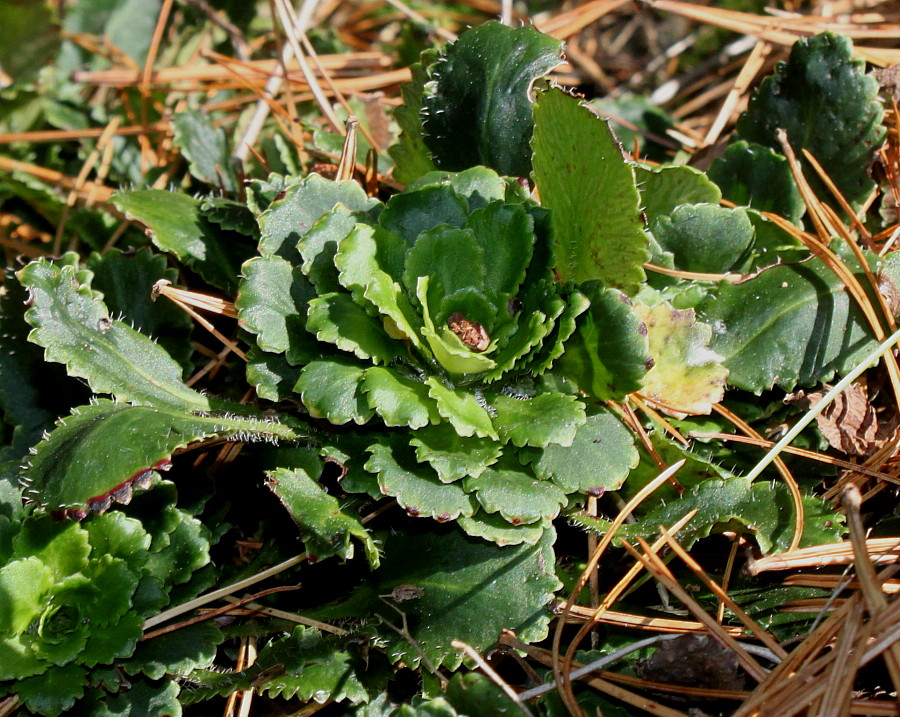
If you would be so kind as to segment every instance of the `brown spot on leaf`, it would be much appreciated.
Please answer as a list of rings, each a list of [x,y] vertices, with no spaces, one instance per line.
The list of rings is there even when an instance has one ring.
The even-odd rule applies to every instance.
[[[477,352],[481,352],[487,349],[490,344],[490,338],[484,327],[476,322],[469,321],[465,316],[458,312],[454,312],[448,317],[447,324],[451,331],[468,347],[472,350]]]

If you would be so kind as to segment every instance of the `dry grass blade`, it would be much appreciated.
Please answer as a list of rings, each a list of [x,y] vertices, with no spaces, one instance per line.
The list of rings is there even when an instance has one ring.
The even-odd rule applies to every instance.
[[[671,549],[724,605],[744,624],[748,631],[755,636],[779,658],[784,659],[787,655],[783,648],[777,643],[773,637],[748,616],[744,610],[734,602],[724,589],[712,580],[702,568],[664,527],[660,525],[660,531]]]
[[[803,548],[786,554],[768,556],[750,561],[745,569],[752,576],[763,572],[835,565],[847,565],[854,561],[854,544],[843,542]],[[869,561],[877,563],[894,563],[900,556],[900,538],[870,538],[863,541],[865,553]]]
[[[650,548],[649,544],[639,538],[642,553],[625,540],[620,541],[628,553],[641,563],[646,570],[671,593],[681,601],[694,616],[701,623],[721,642],[735,651],[739,663],[750,676],[759,682],[765,678],[766,672],[759,663],[744,650],[742,646],[717,623],[714,617],[709,615],[684,589],[666,565]]]
[[[556,627],[553,638],[554,673],[561,696],[569,709],[576,714],[582,713],[572,693],[571,683],[567,679],[567,674],[571,669],[570,665],[579,640],[584,636],[584,627],[579,633],[580,637],[573,641],[562,660],[560,660],[560,651],[562,632],[566,619],[573,606],[577,596],[587,583],[590,575],[595,570],[600,559],[617,532],[638,505],[651,495],[684,465],[686,459],[682,459],[659,474],[656,478],[641,489],[621,510],[608,529],[595,550],[566,603]]]
[[[783,452],[828,464],[860,474],[900,485],[900,477],[869,468],[865,466],[807,449],[787,446],[782,449]],[[773,441],[762,438],[715,432],[692,432],[688,435],[694,438],[710,439],[735,442],[758,446],[762,448],[771,448],[775,445]]]
[[[798,549],[803,532],[805,520],[802,494],[796,480],[782,459],[776,456],[772,461],[785,482],[791,496],[795,514],[794,530],[791,543],[790,550]],[[761,435],[745,421],[721,404],[715,404],[712,409],[727,419],[741,431],[748,436],[757,440],[763,440]]]
[[[855,38],[895,38],[900,32],[900,24],[887,24],[871,29],[861,29],[857,22],[843,23],[832,18],[820,16],[799,16],[790,19],[759,15],[673,0],[642,0],[643,3],[659,11],[673,13],[706,24],[710,24],[743,34],[754,35],[765,41],[786,46],[793,45],[798,39],[828,30]],[[855,45],[853,51],[855,56],[880,66],[887,66],[900,62],[900,50]]]

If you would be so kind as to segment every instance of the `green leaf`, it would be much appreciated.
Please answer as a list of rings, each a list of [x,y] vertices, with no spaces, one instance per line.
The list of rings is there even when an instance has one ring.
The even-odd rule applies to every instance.
[[[758,393],[777,385],[789,392],[798,384],[807,385],[828,380],[852,367],[876,345],[866,321],[853,300],[833,272],[817,258],[806,262],[773,267],[739,284],[721,284],[717,294],[704,304],[702,319],[712,327],[713,339],[710,348],[722,356],[732,385]]]
[[[8,563],[0,569],[0,630],[0,634],[11,635],[19,635],[24,632],[35,617],[41,614],[46,594],[54,584],[54,572],[37,557],[29,557]]]
[[[438,331],[433,320],[429,304],[430,298],[430,276],[421,276],[418,280],[416,295],[420,304],[424,321],[421,331],[435,359],[448,373],[459,376],[467,374],[480,374],[496,367],[495,362],[487,356],[472,350],[447,326],[442,326]],[[440,293],[439,289],[434,293]]]
[[[251,237],[258,241],[259,237],[259,228],[255,216],[246,203],[237,200],[215,195],[209,195],[201,199],[200,209],[204,217],[221,228]]]
[[[545,608],[560,585],[552,572],[554,531],[550,528],[536,546],[502,547],[464,536],[455,531],[442,535],[428,533],[411,540],[406,536],[395,536],[388,539],[381,569],[374,576],[374,595],[388,595],[399,585],[410,585],[423,589],[421,597],[392,605],[390,599],[376,605],[378,614],[393,624],[400,624],[400,617],[394,608],[406,614],[412,640],[435,665],[454,669],[462,662],[462,653],[449,645],[456,638],[483,652],[495,643],[501,629],[512,629],[525,643],[544,639],[551,615]],[[390,642],[386,652],[393,661],[400,660],[411,666],[419,663],[420,655],[407,641],[384,627],[379,632]]]
[[[542,205],[552,210],[551,221],[554,233],[554,257],[557,271],[562,281],[582,282],[597,279],[628,294],[635,294],[646,277],[642,265],[649,260],[648,239],[640,214],[640,196],[636,187],[634,169],[625,159],[606,122],[595,115],[589,107],[557,88],[539,93],[535,106],[534,159],[534,179],[540,193]]]
[[[300,270],[278,256],[255,257],[243,265],[239,292],[235,302],[240,326],[257,335],[256,342],[259,348],[266,352],[283,353],[288,362],[294,364],[306,363],[314,354],[310,346],[312,342],[305,330],[308,303],[316,295],[315,290]]]
[[[674,410],[666,411],[682,419],[685,414],[710,414],[713,406],[723,399],[728,371],[722,364],[722,357],[708,348],[712,337],[711,326],[696,321],[693,309],[679,310],[664,302],[651,308],[638,304],[635,309],[649,331],[650,351],[654,364],[645,378],[642,394]]]
[[[94,252],[85,263],[85,267],[93,273],[91,288],[102,293],[105,305],[111,313],[128,322],[135,330],[152,337],[182,365],[186,365],[193,350],[189,338],[193,323],[190,317],[172,302],[167,300],[154,300],[153,287],[161,279],[174,283],[177,279],[177,272],[166,267],[165,257],[154,253],[147,247],[132,253],[111,249],[101,254]]]
[[[839,206],[802,154],[801,149],[807,149],[821,165],[847,201],[858,208],[875,186],[868,173],[874,154],[884,139],[883,108],[877,97],[878,81],[865,73],[865,62],[852,58],[852,43],[847,37],[823,33],[809,38],[802,38],[793,45],[788,61],[777,64],[774,75],[765,79],[736,125],[740,138],[773,148],[777,152],[781,152],[775,129],[784,129],[791,145],[804,166],[804,173],[817,197],[839,210]],[[770,183],[767,195],[774,189]]]
[[[442,482],[451,483],[467,476],[478,477],[486,467],[496,462],[502,451],[501,444],[490,439],[460,436],[451,425],[444,423],[440,424],[421,429],[414,433],[410,443],[416,450],[416,456],[419,462],[428,463],[434,468]]]
[[[711,204],[685,204],[676,208],[667,216],[662,216],[652,223],[653,234],[662,249],[673,254],[675,268],[685,271],[704,273],[722,274],[738,270],[746,260],[755,239],[754,228],[745,210],[739,208],[731,209]]]
[[[463,673],[458,671],[451,679],[446,692],[447,699],[460,714],[473,715],[507,715],[511,717],[525,717],[526,714],[520,705],[516,703],[497,685],[486,676],[476,672]]]
[[[132,679],[128,688],[118,694],[110,695],[104,692],[90,692],[85,702],[91,707],[86,717],[158,717],[163,714],[169,717],[180,717],[183,712],[178,698],[180,690],[177,681],[165,680],[155,684],[143,679]]]
[[[699,511],[676,537],[687,550],[698,540],[711,534],[716,530],[735,530],[739,527],[755,537],[761,551],[765,554],[784,552],[790,548],[794,527],[794,513],[791,498],[783,484],[760,483],[752,484],[741,476],[724,480],[714,479],[705,481],[683,496],[655,508],[634,524],[623,526],[617,535],[632,541],[637,537],[657,537],[659,525],[670,526],[693,509]],[[815,496],[805,496],[804,501],[805,523],[801,547],[837,542],[843,533],[844,517],[829,508],[827,504]],[[586,527],[604,530],[603,521],[593,522],[585,516],[571,516]]]
[[[362,387],[369,403],[382,418],[387,426],[408,426],[413,429],[420,429],[429,424],[439,423],[440,419],[434,400],[429,396],[428,387],[420,381],[407,378],[388,368],[382,367],[373,367],[365,370]]]
[[[129,218],[138,220],[150,230],[153,243],[161,250],[173,255],[199,273],[205,280],[230,294],[236,290],[240,265],[249,255],[249,248],[228,239],[228,235],[222,234],[200,213],[200,201],[185,194],[161,190],[145,189],[116,192],[112,199],[113,204]]]
[[[268,473],[266,484],[277,496],[300,528],[308,552],[316,554],[320,558],[335,554],[344,559],[352,559],[354,552],[351,537],[361,541],[370,565],[376,569],[379,564],[378,551],[371,536],[362,525],[359,518],[343,511],[337,499],[331,496],[301,467],[290,470],[280,468]]]
[[[461,390],[446,387],[435,377],[430,377],[425,381],[429,388],[429,394],[436,402],[438,411],[456,430],[458,434],[465,437],[474,436],[485,438],[499,439],[490,417],[485,408],[481,406],[473,394]]]
[[[288,187],[266,210],[259,218],[261,234],[259,249],[262,256],[279,255],[294,264],[298,264],[297,244],[323,215],[330,211],[338,204],[342,204],[352,212],[366,212],[377,204],[377,200],[368,198],[360,185],[353,181],[336,182],[325,179],[317,174],[309,174],[301,181]]]
[[[191,174],[199,180],[228,193],[235,193],[238,189],[238,184],[229,155],[225,133],[221,128],[215,126],[207,114],[202,111],[178,112],[172,117],[173,143],[188,161]]]
[[[16,426],[9,451],[10,457],[21,458],[41,437],[44,431],[49,430],[58,416],[68,412],[72,406],[87,402],[92,394],[79,380],[68,376],[64,366],[45,362],[43,349],[26,340],[31,328],[24,318],[27,292],[12,272],[8,269],[3,281],[3,291],[0,295],[0,405],[3,409],[5,422]]]
[[[87,680],[86,670],[82,666],[71,664],[63,667],[53,667],[43,674],[17,681],[15,687],[16,693],[29,710],[48,717],[56,717],[71,708],[77,699],[83,695]]]
[[[638,465],[639,455],[634,445],[634,434],[613,414],[606,408],[596,408],[587,416],[586,423],[579,427],[571,446],[565,447],[554,445],[546,447],[532,464],[532,468],[540,478],[551,479],[567,493],[580,492],[598,496],[608,491],[618,490],[632,469]]]
[[[530,92],[534,82],[560,63],[561,43],[529,26],[513,29],[493,20],[465,33],[449,47],[429,70],[431,78],[423,100],[425,143],[432,152],[435,163],[441,169],[457,171],[477,165],[485,165],[504,175],[527,176],[531,170],[529,146],[533,127]]]
[[[424,66],[431,63],[424,56],[422,62],[413,64],[410,68],[411,80],[400,87],[403,103],[394,110],[393,117],[401,131],[397,143],[390,147],[388,151],[395,164],[394,178],[405,185],[436,168],[423,138],[422,117],[422,97],[428,76]]]
[[[315,360],[304,366],[294,390],[301,394],[302,401],[312,416],[318,418],[325,418],[332,423],[342,425],[352,420],[358,424],[365,424],[374,414],[362,391],[362,380],[366,369],[353,359],[340,357],[327,359]]]
[[[522,206],[500,202],[493,202],[483,208],[472,211],[466,224],[474,233],[474,238],[483,251],[483,256],[486,261],[483,288],[501,309],[515,296],[523,280],[532,255],[534,242],[534,221]],[[468,261],[477,260],[473,255]]]
[[[505,520],[514,525],[534,523],[553,519],[558,516],[560,508],[567,503],[566,494],[553,482],[536,479],[534,475],[512,460],[507,460],[483,471],[478,477],[464,479],[464,486],[467,491],[473,492],[481,507],[488,513],[499,513]]]
[[[551,526],[551,520],[546,520],[525,524],[513,525],[498,514],[491,514],[479,509],[471,516],[461,516],[457,522],[460,528],[468,535],[490,541],[500,546],[529,545],[535,545]]]
[[[722,192],[705,174],[696,169],[683,165],[648,166],[635,163],[634,168],[637,185],[639,189],[644,213],[650,226],[660,217],[669,216],[678,206],[686,204],[718,204],[722,197]]]
[[[580,287],[591,302],[590,309],[579,317],[578,328],[567,344],[565,352],[556,363],[556,368],[564,375],[576,382],[583,391],[600,400],[621,400],[626,395],[641,388],[644,377],[652,363],[646,329],[631,303],[624,294],[612,289],[605,289],[599,282],[591,282]]]
[[[320,294],[336,291],[340,289],[338,274],[334,261],[335,254],[342,241],[357,226],[357,217],[344,206],[339,204],[316,220],[311,228],[297,241],[297,248],[302,259],[301,269]]]
[[[731,144],[722,156],[714,159],[707,176],[721,188],[724,197],[737,205],[751,207],[758,210],[777,214],[798,225],[806,210],[805,205],[792,175],[786,158],[768,147],[749,143],[742,140]]]
[[[260,689],[263,694],[271,698],[281,697],[287,699],[293,698],[307,703],[313,701],[321,704],[329,700],[340,702],[346,700],[356,703],[368,700],[370,695],[360,677],[370,666],[351,651],[344,648],[344,641],[332,636],[324,636],[314,629],[298,625],[290,635],[270,643],[260,655],[257,664],[264,669],[284,665],[286,674],[267,681]]]
[[[168,505],[156,516],[160,523],[159,529],[155,533],[145,572],[161,580],[167,590],[172,586],[187,583],[195,572],[210,563],[210,531],[206,526],[187,512],[172,505]],[[148,517],[143,517],[144,524],[148,525]]]
[[[210,410],[208,398],[184,385],[181,377],[182,369],[162,348],[121,321],[112,319],[107,308],[87,285],[78,282],[76,267],[55,265],[45,260],[39,260],[31,263],[19,272],[20,281],[31,293],[32,305],[24,317],[34,328],[28,339],[44,347],[46,360],[64,363],[70,375],[87,379],[95,393],[112,393],[121,400],[187,410]]]
[[[406,353],[402,345],[387,335],[380,322],[371,316],[345,293],[327,293],[310,300],[306,326],[307,330],[314,334],[318,340],[336,345],[341,350],[352,353],[360,359],[369,359],[376,364],[388,363]]]
[[[212,663],[215,657],[217,646],[223,641],[224,637],[218,627],[209,619],[151,639],[141,641],[133,656],[120,664],[128,675],[142,674],[151,679],[161,679],[165,674],[185,675],[194,669],[206,667]]]
[[[53,582],[57,584],[69,576],[85,570],[93,544],[89,544],[89,533],[73,523],[58,521],[47,515],[32,516],[21,524],[18,534],[13,538],[12,545],[17,558],[37,557],[51,572]]]
[[[416,294],[420,278],[429,278],[429,292],[436,292],[437,302],[428,301],[433,312],[437,307],[437,303],[446,296],[463,289],[484,287],[485,281],[485,251],[476,241],[474,232],[470,229],[458,229],[443,224],[420,233],[415,245],[407,253],[403,280],[409,294]]]
[[[465,197],[456,191],[455,187],[448,183],[428,183],[420,189],[414,189],[420,182],[416,182],[415,187],[391,197],[379,217],[379,224],[384,228],[401,236],[409,246],[414,245],[420,233],[444,224],[458,228],[464,226],[468,216],[468,204]],[[423,182],[431,177],[424,177]]]
[[[269,421],[225,416],[193,416],[169,409],[126,405],[104,400],[93,405],[81,407],[75,414],[60,421],[59,425],[36,449],[23,473],[23,482],[29,483],[29,496],[54,509],[80,508],[93,498],[102,498],[160,462],[169,458],[175,450],[198,440],[214,436],[270,439],[278,437],[290,440],[298,436],[286,426]]]
[[[41,67],[56,56],[60,41],[59,30],[50,5],[30,0],[1,0],[0,5],[0,68],[18,85],[24,85],[35,79]]]
[[[247,353],[248,360],[247,367],[247,380],[255,389],[258,396],[271,401],[281,401],[293,396],[295,387],[300,376],[301,369],[288,363],[284,355],[267,353],[253,345]]]
[[[352,292],[357,303],[369,302],[393,323],[393,334],[408,341],[418,349],[422,351],[422,341],[418,334],[421,327],[421,319],[413,309],[399,282],[400,272],[397,260],[399,236],[379,227],[373,228],[359,224],[340,244],[333,261],[339,270],[339,282]]]
[[[372,455],[365,465],[366,470],[377,474],[382,493],[395,497],[402,507],[411,515],[417,517],[431,517],[442,522],[454,520],[461,515],[472,515],[474,507],[470,498],[459,483],[443,484],[429,467],[401,457],[402,447],[374,443],[368,450]]]
[[[495,394],[489,397],[490,405],[496,412],[493,421],[501,439],[520,447],[527,445],[542,448],[555,444],[566,446],[571,445],[579,426],[585,423],[585,405],[574,396],[555,393],[546,393],[524,399],[513,398],[502,394]]]

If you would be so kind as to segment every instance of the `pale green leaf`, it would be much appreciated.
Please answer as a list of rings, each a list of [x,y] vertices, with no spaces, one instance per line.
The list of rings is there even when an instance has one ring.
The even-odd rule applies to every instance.
[[[585,405],[574,396],[555,393],[546,393],[524,399],[514,398],[501,394],[493,394],[487,398],[496,414],[493,420],[495,428],[504,442],[508,441],[519,447],[527,445],[542,448],[555,444],[566,446],[571,445],[579,426],[585,423]]]
[[[416,431],[409,443],[416,448],[416,458],[423,463],[429,463],[435,470],[441,480],[446,483],[453,482],[467,476],[477,477],[500,456],[502,449],[499,443],[490,439],[460,436],[450,424],[442,423]]]
[[[436,402],[438,412],[455,428],[459,435],[467,437],[473,436],[498,440],[499,438],[489,415],[472,393],[461,390],[446,387],[435,377],[430,377],[425,381],[429,388],[429,394]]]
[[[319,558],[334,554],[346,559],[352,558],[354,553],[351,537],[360,540],[365,550],[366,556],[371,566],[377,569],[379,562],[378,551],[371,536],[362,525],[358,517],[343,511],[338,500],[330,495],[302,468],[286,469],[280,468],[267,474],[266,484],[278,497],[299,527],[308,552],[316,554]]]
[[[366,395],[369,403],[388,426],[407,426],[413,429],[420,429],[429,424],[438,423],[440,419],[434,400],[429,396],[428,387],[420,381],[401,376],[397,371],[384,367],[373,367],[366,369],[362,384],[362,390]]]
[[[457,519],[461,515],[472,515],[475,509],[472,501],[460,483],[442,483],[430,467],[401,457],[402,447],[397,445],[375,444],[368,448],[371,456],[365,465],[366,470],[377,474],[382,493],[395,497],[400,505],[411,515],[417,517],[430,517],[443,522]]]
[[[642,394],[661,405],[668,412],[682,419],[685,414],[707,414],[723,399],[728,371],[722,364],[722,357],[709,348],[712,332],[711,326],[697,321],[693,309],[679,310],[664,302],[651,308],[641,305],[634,307],[648,330],[650,349],[654,364],[645,378]]]
[[[634,169],[626,160],[607,123],[581,102],[558,88],[539,93],[534,109],[535,129],[532,145],[534,150],[534,178],[544,206],[552,210],[551,220],[554,232],[554,255],[557,272],[563,281],[581,282],[597,279],[628,294],[635,294],[646,277],[642,265],[649,260],[648,239],[640,214],[640,198],[635,182]]]
[[[95,393],[111,393],[120,400],[190,411],[209,411],[210,403],[207,397],[187,387],[182,380],[182,368],[159,345],[122,322],[111,317],[106,306],[87,285],[79,283],[75,266],[57,266],[44,259],[31,263],[19,272],[20,282],[31,291],[32,305],[24,317],[33,328],[28,339],[44,347],[46,360],[65,364],[70,375],[87,379]]]
[[[547,446],[532,464],[532,468],[539,477],[552,480],[567,493],[580,492],[596,496],[619,489],[631,471],[638,465],[639,455],[634,443],[634,434],[613,414],[606,408],[597,408],[588,416],[585,424],[580,427],[571,446],[567,447],[556,445]]]

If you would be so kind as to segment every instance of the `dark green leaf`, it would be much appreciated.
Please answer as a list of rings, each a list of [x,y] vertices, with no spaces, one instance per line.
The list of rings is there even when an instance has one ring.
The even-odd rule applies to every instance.
[[[112,318],[106,306],[87,285],[78,282],[76,267],[55,265],[45,260],[30,263],[18,273],[21,282],[31,293],[32,305],[24,317],[34,328],[28,339],[44,347],[46,359],[66,364],[70,375],[86,378],[95,392],[112,394],[122,400],[188,410],[209,410],[210,404],[207,398],[183,384],[181,367],[158,345],[123,322]]]
[[[116,207],[130,218],[138,220],[150,230],[153,242],[160,250],[170,253],[199,273],[205,280],[230,294],[236,290],[240,265],[249,255],[249,248],[228,239],[234,237],[219,231],[199,212],[200,201],[185,194],[160,190],[147,189],[116,192],[112,200]]]
[[[578,328],[566,346],[566,350],[555,366],[563,374],[577,383],[582,390],[601,400],[619,400],[642,386],[644,377],[651,365],[647,331],[627,297],[614,289],[604,289],[601,284],[593,282],[580,287],[591,301],[590,309],[579,317]]]
[[[324,557],[335,554],[345,559],[352,559],[354,551],[350,538],[356,538],[362,542],[370,565],[374,568],[379,565],[379,555],[372,538],[362,525],[357,517],[343,511],[337,499],[331,496],[301,467],[292,470],[278,469],[269,473],[266,485],[277,495],[301,530],[308,552]]]
[[[407,184],[435,168],[423,138],[422,119],[422,97],[427,79],[427,73],[423,65],[429,62],[424,57],[422,62],[410,66],[411,80],[400,87],[403,104],[394,110],[393,116],[401,131],[397,143],[389,148],[389,153],[395,164],[394,177],[398,181]]]
[[[17,681],[15,689],[18,696],[29,710],[48,717],[56,717],[71,708],[77,699],[83,695],[87,682],[87,671],[80,665],[71,664],[63,667],[53,667],[43,674]]]
[[[554,532],[550,528],[536,546],[502,547],[464,536],[456,531],[444,535],[424,534],[411,541],[407,536],[396,536],[386,542],[382,568],[375,574],[374,595],[388,595],[399,585],[415,586],[423,590],[421,597],[394,604],[390,597],[376,603],[377,613],[392,624],[401,624],[397,610],[406,613],[412,638],[434,664],[454,668],[461,663],[462,653],[449,645],[453,639],[460,639],[481,653],[493,645],[502,628],[513,629],[521,641],[532,642],[546,636],[550,614],[545,608],[560,585],[552,573]],[[383,627],[380,632],[390,643],[387,649],[392,660],[402,660],[408,665],[418,664],[421,656],[407,641]]]
[[[216,653],[216,648],[224,639],[222,633],[210,619],[141,642],[133,656],[121,663],[124,670],[131,675],[143,674],[151,679],[159,679],[167,674],[185,675],[194,669],[205,667],[212,663]]]
[[[729,384],[758,393],[777,385],[790,392],[797,384],[807,385],[830,380],[835,374],[848,370],[876,345],[867,324],[858,307],[833,272],[817,258],[807,262],[773,267],[740,284],[720,285],[718,293],[703,306],[703,320],[712,326],[713,337],[711,349],[724,357],[724,366],[730,370]]]
[[[64,419],[48,438],[37,446],[22,479],[30,485],[29,492],[34,499],[55,509],[83,507],[90,499],[104,496],[139,474],[172,455],[173,451],[194,441],[211,436],[233,436],[269,438],[276,436],[290,439],[293,432],[282,425],[268,421],[233,417],[193,416],[172,410],[119,404],[104,400],[92,405],[83,407],[74,415]]]
[[[709,178],[721,188],[723,196],[735,204],[777,214],[797,225],[806,211],[805,205],[791,173],[786,158],[768,147],[741,141],[730,145],[722,156],[714,161],[709,170]]]
[[[667,216],[661,216],[651,224],[654,236],[661,248],[673,255],[675,268],[684,271],[719,274],[737,270],[744,262],[754,242],[755,232],[747,213],[741,208],[730,209],[712,204],[685,204],[676,208]]]
[[[189,316],[172,302],[166,299],[154,300],[152,290],[157,281],[164,279],[174,283],[177,279],[177,272],[166,268],[165,258],[144,248],[128,255],[115,249],[108,250],[103,254],[93,253],[84,264],[93,273],[92,288],[102,293],[104,302],[110,312],[131,324],[132,328],[153,338],[184,366],[193,350],[189,338],[193,323]]]
[[[59,46],[59,29],[54,19],[54,14],[50,5],[32,0],[0,0],[0,67],[16,84],[23,85],[35,79],[42,66],[55,56]]]
[[[638,535],[646,538],[658,536],[658,525],[670,526],[692,510],[697,509],[698,513],[678,535],[678,541],[688,549],[698,540],[709,535],[715,530],[735,529],[738,525],[754,536],[763,554],[783,552],[789,549],[794,532],[794,514],[790,496],[783,484],[760,483],[752,484],[741,476],[724,480],[715,479],[704,482],[682,497],[655,508],[635,524],[624,526],[617,535],[632,541]],[[805,523],[801,546],[819,545],[838,541],[843,533],[843,517],[831,509],[819,497],[807,496],[804,500]],[[602,521],[594,523],[584,516],[578,516],[577,521],[587,527],[596,527],[602,530]]]
[[[651,167],[635,163],[634,168],[637,185],[639,189],[644,212],[651,227],[659,217],[668,216],[679,206],[685,204],[718,204],[722,196],[721,191],[705,174],[691,167],[671,164],[655,167]]]
[[[531,170],[529,146],[533,127],[530,93],[533,82],[547,73],[560,62],[561,43],[529,26],[511,28],[494,21],[486,23],[463,34],[429,69],[431,79],[423,101],[425,140],[439,168],[457,171],[477,165],[486,165],[505,175],[527,176]]]
[[[223,190],[228,193],[235,193],[239,186],[230,159],[224,131],[214,125],[208,115],[204,111],[177,112],[172,118],[173,142],[188,161],[191,173],[195,178],[212,186]]]
[[[818,198],[840,208],[801,152],[804,148],[812,154],[850,204],[857,208],[875,187],[868,173],[868,168],[885,135],[882,125],[883,109],[877,98],[878,81],[865,74],[865,63],[852,57],[852,42],[846,37],[823,33],[796,41],[787,62],[777,64],[775,75],[766,78],[738,122],[737,129],[741,138],[782,151],[776,136],[776,129],[784,129],[792,147],[804,165],[804,173]],[[770,183],[767,189],[768,196],[773,188]]]

